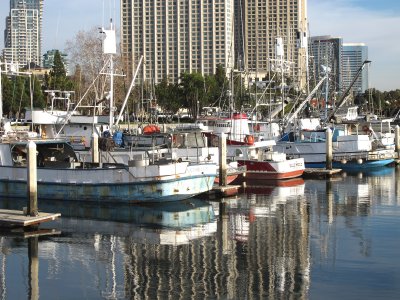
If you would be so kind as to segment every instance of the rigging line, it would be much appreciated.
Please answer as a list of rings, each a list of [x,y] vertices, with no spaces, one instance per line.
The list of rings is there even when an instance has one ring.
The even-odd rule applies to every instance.
[[[88,93],[90,89],[94,86],[97,80],[102,74],[102,73],[106,68],[111,59],[109,58],[104,65],[97,76],[92,82],[82,97],[76,105],[74,109],[69,113],[65,122],[61,127],[59,131],[57,132],[56,136],[58,137],[61,132],[64,128],[66,124],[72,116],[72,115],[77,109],[81,103]]]

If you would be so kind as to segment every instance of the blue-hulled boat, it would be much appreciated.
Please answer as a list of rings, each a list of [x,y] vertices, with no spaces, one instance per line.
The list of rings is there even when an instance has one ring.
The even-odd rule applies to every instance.
[[[145,152],[134,156],[127,164],[111,163],[98,164],[79,161],[77,156],[71,145],[63,140],[55,140],[33,139],[36,145],[37,153],[37,186],[39,199],[55,199],[69,201],[90,201],[128,203],[174,201],[186,199],[210,190],[216,177],[216,164],[210,163],[195,163],[174,159],[166,154],[161,157],[149,157],[149,153]],[[27,145],[32,139],[25,139],[9,138],[0,142],[0,194],[4,197],[27,197],[27,165],[26,161]]]

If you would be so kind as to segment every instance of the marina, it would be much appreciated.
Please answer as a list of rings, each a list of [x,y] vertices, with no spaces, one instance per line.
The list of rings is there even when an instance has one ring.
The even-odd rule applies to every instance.
[[[80,298],[92,299],[195,298],[209,299],[284,298],[309,299],[379,299],[398,299],[400,295],[398,282],[400,266],[397,257],[400,229],[400,167],[388,167],[378,171],[349,173],[343,172],[333,179],[296,179],[272,181],[241,188],[237,196],[206,201],[195,198],[155,205],[97,204],[90,202],[72,203],[66,207],[63,201],[39,201],[39,209],[60,212],[63,217],[39,227],[53,234],[33,237],[4,233],[0,235],[0,259],[2,263],[0,288],[5,299],[18,299],[40,294],[40,299],[61,299]],[[17,209],[26,205],[26,200],[1,198],[2,208]],[[36,241],[38,252],[32,251]],[[28,288],[20,289],[21,284]]]
[[[0,56],[0,299],[372,299],[400,299],[400,126],[399,91],[382,92],[369,86],[370,57],[364,43],[344,43],[342,37],[310,36],[307,1],[121,1],[119,7],[103,0],[103,20],[110,13],[109,20],[89,31],[81,31],[60,50],[52,49],[42,56],[42,24],[48,26],[51,14],[43,14],[44,0],[9,1],[10,11],[5,20],[4,47]],[[84,12],[86,22],[100,10],[97,5],[85,10],[86,0],[78,4],[71,0],[60,21],[61,35],[70,30],[68,12],[77,7]]]

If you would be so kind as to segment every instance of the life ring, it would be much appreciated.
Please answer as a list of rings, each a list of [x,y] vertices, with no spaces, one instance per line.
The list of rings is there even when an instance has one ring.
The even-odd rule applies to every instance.
[[[254,137],[251,135],[246,135],[245,140],[244,140],[247,145],[253,145],[254,143]]]

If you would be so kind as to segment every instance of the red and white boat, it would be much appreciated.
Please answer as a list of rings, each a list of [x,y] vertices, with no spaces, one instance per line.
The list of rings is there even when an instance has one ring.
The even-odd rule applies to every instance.
[[[302,176],[305,167],[303,158],[287,159],[286,154],[274,151],[273,152],[271,147],[275,144],[275,141],[264,141],[264,146],[228,146],[228,156],[239,163],[237,165],[246,167],[246,175],[244,179],[247,181],[254,180],[288,179]]]
[[[255,179],[259,180],[272,179],[285,179],[298,177],[302,175],[305,168],[304,163],[304,159],[300,158],[294,159],[287,159],[285,153],[273,151],[272,148],[276,143],[274,139],[268,140],[264,140],[258,136],[251,134],[250,129],[251,125],[248,118],[247,114],[238,112],[224,115],[215,111],[208,112],[197,118],[197,124],[203,131],[210,140],[212,146],[218,146],[218,139],[223,132],[227,138],[227,156],[230,161],[236,161],[239,167],[246,167],[246,180]]]

